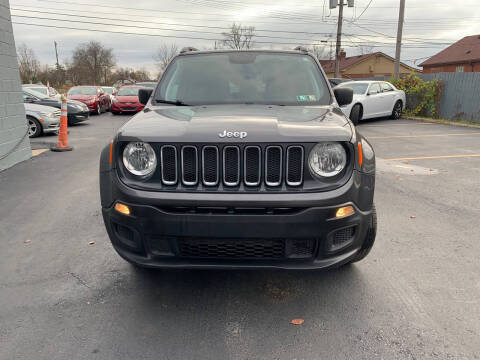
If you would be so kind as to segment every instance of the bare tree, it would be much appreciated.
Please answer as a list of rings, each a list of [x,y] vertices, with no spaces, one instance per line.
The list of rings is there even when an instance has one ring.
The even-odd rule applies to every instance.
[[[102,44],[96,41],[91,41],[87,43],[81,44],[74,49],[69,70],[71,74],[72,81],[75,83],[88,84],[96,85],[107,81],[112,69],[116,63],[113,53],[113,49],[104,47]]]
[[[22,82],[25,83],[34,82],[38,80],[37,77],[40,70],[40,63],[35,54],[33,50],[27,47],[26,44],[21,44],[17,51],[19,65],[20,75]]]
[[[325,47],[320,45],[314,45],[308,50],[319,60],[324,60],[326,56],[326,54]]]
[[[157,50],[153,57],[157,65],[158,68],[162,73],[164,70],[172,59],[172,58],[178,54],[179,50],[178,46],[174,43],[170,44],[172,45],[162,44],[160,45]]]
[[[374,46],[371,44],[363,44],[358,47],[359,49],[360,55],[362,55],[369,54],[373,52]]]
[[[241,24],[237,24],[233,23],[229,32],[223,32],[222,35],[224,38],[222,41],[222,45],[228,48],[233,49],[241,50],[242,49],[250,49],[254,46],[255,28],[251,26],[250,27],[242,26]]]

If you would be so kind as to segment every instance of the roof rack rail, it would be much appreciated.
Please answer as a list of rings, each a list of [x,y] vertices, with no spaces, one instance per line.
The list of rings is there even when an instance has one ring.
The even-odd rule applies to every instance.
[[[295,51],[299,51],[302,52],[307,53],[309,52],[307,48],[303,46],[298,46],[294,48]]]
[[[181,54],[188,52],[197,51],[199,50],[193,47],[185,47],[180,50],[180,54]]]

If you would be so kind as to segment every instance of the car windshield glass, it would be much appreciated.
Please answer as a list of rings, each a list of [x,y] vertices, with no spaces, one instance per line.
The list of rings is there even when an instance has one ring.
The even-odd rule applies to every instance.
[[[155,94],[155,101],[180,101],[191,105],[208,104],[261,104],[284,105],[325,105],[330,104],[331,98],[328,86],[317,64],[310,55],[295,54],[256,52],[228,52],[224,53],[202,54],[177,57],[168,67]]]
[[[365,94],[366,91],[368,87],[368,84],[366,83],[344,83],[338,86],[344,87],[348,87],[353,89],[354,94]]]
[[[103,87],[104,92],[108,94],[113,94],[113,88],[109,87]]]
[[[40,88],[33,88],[31,89],[37,92],[41,93],[45,95],[49,95],[47,93],[47,88],[42,88],[38,87]]]
[[[68,92],[68,95],[96,95],[96,91],[97,91],[95,87],[79,87],[75,88],[71,88]]]
[[[138,96],[139,88],[132,88],[124,87],[126,88],[122,88],[119,90],[117,95],[120,96]]]
[[[24,89],[24,92],[33,96],[41,99],[45,99],[49,98],[49,97],[37,91],[30,89]]]

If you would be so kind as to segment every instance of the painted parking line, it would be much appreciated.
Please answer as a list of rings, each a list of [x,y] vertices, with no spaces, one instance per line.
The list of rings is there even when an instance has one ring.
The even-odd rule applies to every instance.
[[[393,158],[384,159],[382,160],[391,161],[408,161],[430,159],[440,159],[459,158],[463,158],[480,157],[480,154],[458,154],[456,155],[448,155],[428,156],[413,157]]]
[[[402,123],[386,124],[360,124],[359,127],[360,129],[363,128],[385,127],[398,126],[404,126],[406,125],[411,126],[415,126],[434,125],[442,125],[444,124],[432,123],[427,123],[423,122],[415,123],[410,122],[406,123]]]
[[[383,136],[367,136],[368,139],[386,139],[405,138],[420,138],[435,137],[439,137],[460,136],[469,136],[480,135],[480,132],[471,132],[469,133],[458,133],[436,134],[427,134],[405,135]]]
[[[47,149],[35,149],[33,150],[32,151],[32,156],[37,156],[49,150]]]

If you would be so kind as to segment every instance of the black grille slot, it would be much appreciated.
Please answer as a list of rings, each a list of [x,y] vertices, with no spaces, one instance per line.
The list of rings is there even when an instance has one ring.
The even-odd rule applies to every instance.
[[[261,179],[261,149],[257,146],[248,146],[245,148],[244,163],[244,181],[247,186],[259,186]]]
[[[238,147],[234,146],[226,146],[223,150],[223,176],[224,184],[228,186],[237,186],[240,181],[240,151]]]
[[[279,146],[270,146],[266,148],[265,163],[265,181],[267,186],[278,186],[281,184],[282,172],[282,148]]]
[[[177,151],[175,147],[171,145],[164,145],[161,149],[161,164],[162,182],[167,185],[175,185],[177,182]]]
[[[202,151],[202,164],[203,184],[209,186],[213,186],[217,185],[219,180],[218,149],[216,146],[205,146]]]
[[[285,244],[284,240],[278,239],[235,239],[231,240],[225,239],[194,239],[187,238],[183,239],[179,239],[179,249],[181,257],[192,258],[205,258],[228,259],[280,259],[285,257]]]
[[[196,185],[198,181],[198,163],[197,148],[193,146],[183,146],[181,155],[182,167],[182,180],[183,184],[189,186]]]
[[[299,146],[291,146],[287,148],[287,162],[286,166],[287,170],[286,179],[288,186],[297,186],[301,185],[303,178],[303,157],[304,159],[303,151],[303,147]]]
[[[334,236],[332,240],[332,246],[333,248],[340,247],[347,242],[351,240],[354,235],[355,229],[355,227],[347,227],[349,228],[342,229],[336,232],[335,232]]]

